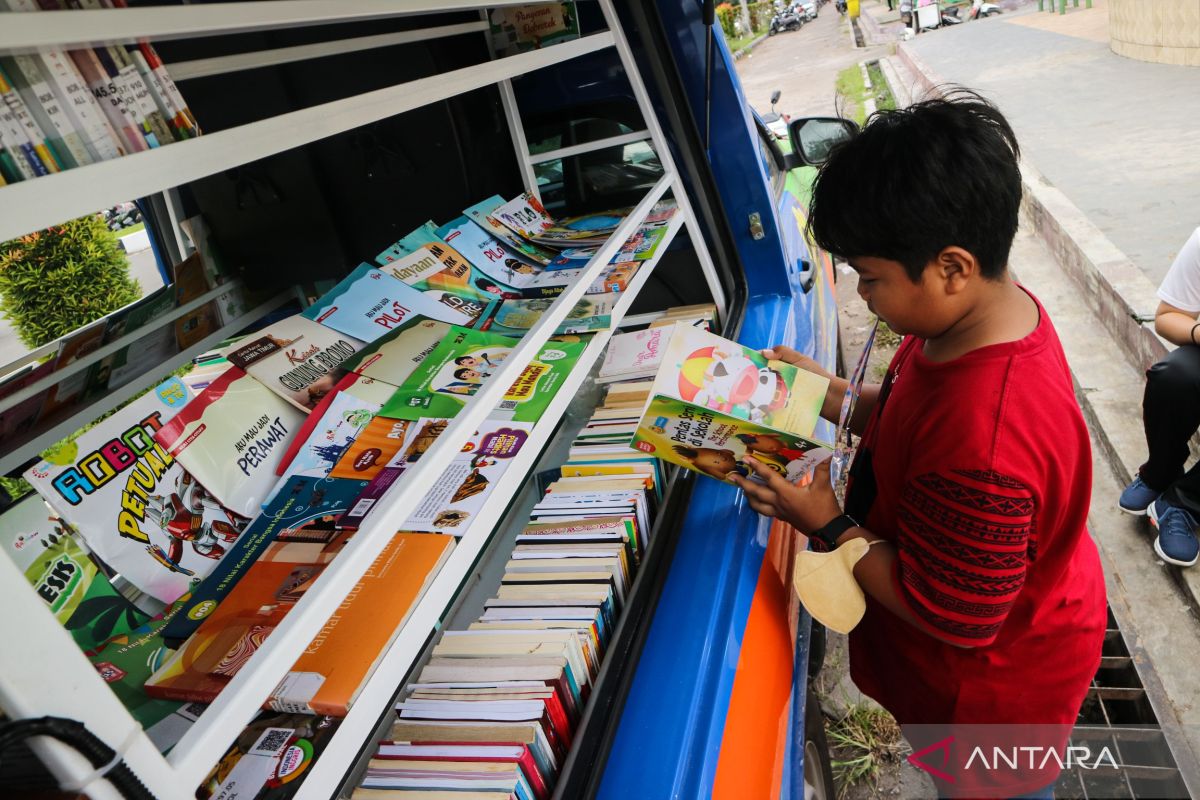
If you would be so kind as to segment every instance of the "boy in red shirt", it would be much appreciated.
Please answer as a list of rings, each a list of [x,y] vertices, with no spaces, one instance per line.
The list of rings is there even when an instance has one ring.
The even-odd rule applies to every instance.
[[[815,182],[810,230],[822,248],[846,258],[859,277],[858,292],[881,320],[905,337],[881,385],[863,386],[850,427],[862,436],[851,470],[844,514],[830,481],[827,461],[809,486],[794,486],[761,465],[751,464],[766,484],[735,478],[755,511],[784,519],[813,540],[833,548],[856,536],[875,543],[854,567],[854,578],[867,596],[867,611],[850,636],[851,674],[857,686],[891,712],[913,740],[912,725],[938,725],[969,747],[964,726],[1019,726],[1030,738],[1010,745],[1062,745],[1099,664],[1107,610],[1099,555],[1085,527],[1091,492],[1090,444],[1061,345],[1044,308],[1007,273],[1007,260],[1017,225],[1021,191],[1016,137],[999,111],[975,94],[959,90],[946,98],[877,114],[854,139],[834,149]],[[956,784],[938,782],[943,795],[1050,797],[1062,748],[1056,755],[1002,776],[958,776]],[[833,376],[821,415],[837,422],[848,382]],[[766,354],[827,375],[813,360],[782,347]],[[929,761],[943,771],[963,764],[950,750]],[[943,742],[913,741],[915,749],[944,746]]]

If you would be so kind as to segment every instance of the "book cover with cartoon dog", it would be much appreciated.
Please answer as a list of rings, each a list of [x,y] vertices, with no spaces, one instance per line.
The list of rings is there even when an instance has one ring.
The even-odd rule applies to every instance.
[[[755,475],[745,462],[747,454],[795,482],[832,453],[832,446],[811,437],[828,387],[828,379],[783,362],[765,359],[760,353],[700,329],[678,324],[670,338],[631,446],[637,450],[724,481],[731,473],[749,477]]]
[[[672,334],[656,375],[651,394],[672,398],[709,409],[731,418],[751,422],[781,431],[806,437],[812,436],[828,387],[828,379],[781,361],[767,359],[759,352],[701,329],[677,325]]]
[[[454,326],[437,346],[417,367],[379,413],[383,417],[414,420],[424,417],[452,418],[502,365],[519,340],[486,331],[480,331]],[[545,344],[536,358],[530,362],[506,392],[490,418],[529,422],[538,420],[581,355],[586,343],[552,341]]]

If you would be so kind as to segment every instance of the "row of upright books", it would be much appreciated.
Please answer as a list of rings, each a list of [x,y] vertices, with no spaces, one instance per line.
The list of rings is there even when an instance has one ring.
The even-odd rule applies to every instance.
[[[26,180],[199,136],[201,129],[152,44],[144,41],[128,46],[120,44],[66,50],[51,48],[0,58],[0,185]],[[2,0],[9,12],[36,12],[42,10],[124,8],[125,0]]]
[[[568,461],[552,473],[538,476],[546,487],[525,528],[517,536],[499,586],[477,619],[464,629],[446,630],[412,683],[404,687],[389,736],[380,745],[355,796],[356,800],[434,800],[442,792],[471,793],[466,796],[499,800],[546,800],[551,796],[585,710],[646,551],[664,484],[661,462],[629,448],[644,393],[614,387],[572,444]]]
[[[502,367],[542,308],[526,308],[524,321],[498,313],[508,303],[549,302],[578,279],[578,270],[519,261],[532,269],[515,275],[548,278],[531,298],[509,284],[482,297],[467,290],[475,262],[426,227],[419,244],[395,245],[379,266],[362,265],[309,307],[200,357],[192,372],[168,380],[83,433],[46,453],[25,475],[47,502],[33,497],[5,514],[3,544],[127,707],[166,753],[320,577],[390,488],[401,483],[474,394]],[[461,537],[473,535],[497,484],[570,374],[593,332],[613,323],[591,303],[621,291],[611,285],[594,287],[565,325],[520,371],[500,402],[409,511],[381,554],[265,705],[264,718],[232,747],[203,790],[225,798],[257,796],[264,785],[246,777],[289,759],[289,740],[314,753],[349,711],[383,651],[403,626]],[[487,231],[504,220],[502,207],[533,208],[537,200],[522,196],[480,217],[473,256],[514,260],[514,247],[537,245],[509,227],[509,249]],[[596,229],[613,231],[624,212],[586,217],[589,234],[577,248],[595,246]],[[666,204],[634,239],[660,239],[674,209]],[[544,226],[569,232],[577,222],[559,219]],[[79,578],[51,592],[68,570]]]

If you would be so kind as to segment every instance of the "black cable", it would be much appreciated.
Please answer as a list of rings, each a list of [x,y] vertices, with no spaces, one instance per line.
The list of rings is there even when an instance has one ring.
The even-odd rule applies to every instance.
[[[12,745],[34,736],[49,736],[72,747],[83,756],[97,769],[106,765],[114,759],[116,752],[93,734],[80,721],[54,717],[24,719],[0,723],[0,753]],[[122,759],[104,777],[128,800],[156,800],[153,796]]]

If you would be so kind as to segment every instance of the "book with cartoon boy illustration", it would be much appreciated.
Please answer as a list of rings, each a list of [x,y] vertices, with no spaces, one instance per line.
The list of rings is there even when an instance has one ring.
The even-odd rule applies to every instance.
[[[755,475],[745,462],[747,454],[795,482],[832,453],[832,445],[811,438],[828,385],[828,379],[779,361],[766,359],[758,352],[700,329],[679,325],[669,341],[631,446],[635,449],[723,481],[732,473],[749,477]]]
[[[479,331],[453,326],[434,350],[424,358],[380,412],[382,417],[413,420],[425,417],[452,418],[499,368],[519,341],[488,331]],[[546,343],[537,357],[531,361],[505,394],[500,404],[492,413],[491,418],[530,422],[537,421],[582,353],[586,342],[551,342]]]

